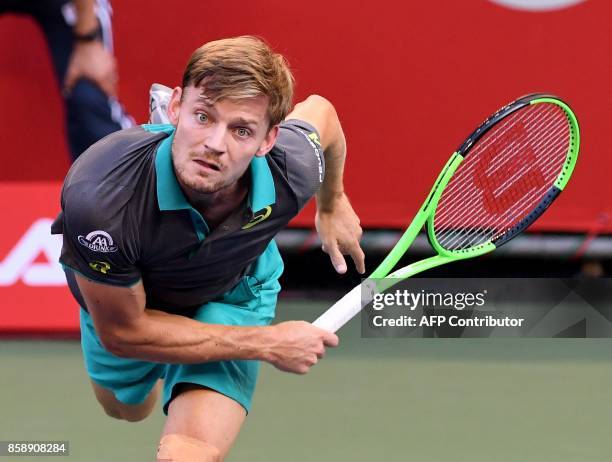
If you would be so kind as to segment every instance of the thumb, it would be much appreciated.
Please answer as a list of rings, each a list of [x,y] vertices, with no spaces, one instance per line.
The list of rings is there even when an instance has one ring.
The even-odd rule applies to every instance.
[[[333,347],[337,347],[339,343],[339,339],[337,335],[331,332],[326,332],[324,337],[323,338],[323,342],[325,346]]]
[[[323,329],[324,330],[323,339],[323,345],[331,347],[337,347],[340,342],[340,340],[336,334],[327,330]]]

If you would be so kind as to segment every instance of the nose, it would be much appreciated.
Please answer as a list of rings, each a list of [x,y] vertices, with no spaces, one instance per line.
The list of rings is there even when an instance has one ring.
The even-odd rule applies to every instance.
[[[204,145],[207,150],[220,154],[225,152],[226,148],[225,143],[226,126],[225,128],[222,124],[214,124],[207,132],[204,141]]]

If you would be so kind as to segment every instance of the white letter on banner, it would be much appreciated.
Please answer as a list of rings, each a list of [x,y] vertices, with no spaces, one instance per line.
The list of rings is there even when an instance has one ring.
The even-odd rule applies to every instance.
[[[36,220],[0,265],[0,286],[12,286],[20,279],[28,286],[62,286],[67,284],[63,270],[58,262],[62,245],[62,235],[50,235],[50,228],[53,220],[46,218]],[[42,251],[49,263],[33,263]]]

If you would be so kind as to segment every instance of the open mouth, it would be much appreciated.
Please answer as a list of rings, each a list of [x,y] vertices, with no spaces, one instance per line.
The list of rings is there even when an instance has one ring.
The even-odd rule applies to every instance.
[[[195,162],[199,165],[212,170],[216,171],[220,171],[220,167],[217,165],[208,161],[200,159],[194,159]]]

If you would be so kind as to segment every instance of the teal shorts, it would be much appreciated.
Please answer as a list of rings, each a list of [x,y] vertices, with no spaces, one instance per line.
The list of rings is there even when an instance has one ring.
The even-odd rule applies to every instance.
[[[112,391],[118,401],[128,404],[138,404],[142,403],[160,378],[164,378],[163,399],[163,411],[167,415],[168,405],[175,396],[177,385],[185,383],[201,385],[214,390],[236,401],[249,413],[259,370],[259,361],[249,360],[239,360],[190,364],[164,364],[119,357],[107,351],[101,343],[90,316],[85,310],[81,309],[80,316],[82,349],[86,368],[91,379],[101,386]],[[277,298],[280,287],[278,279],[283,269],[282,261],[274,243],[257,260],[252,269],[235,287],[217,300],[206,303],[199,308],[193,318],[204,323],[243,326],[262,326],[270,324],[274,317]],[[274,259],[279,261],[272,265]]]

